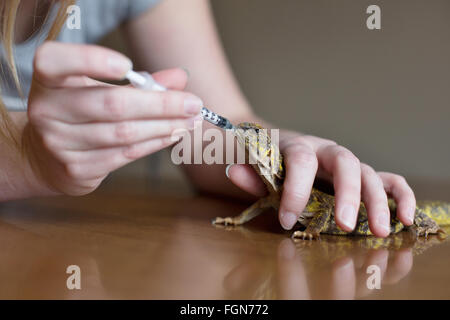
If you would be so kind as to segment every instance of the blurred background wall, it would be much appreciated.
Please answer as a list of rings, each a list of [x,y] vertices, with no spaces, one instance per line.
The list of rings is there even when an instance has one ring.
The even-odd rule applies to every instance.
[[[397,172],[414,181],[433,181],[437,183],[450,181],[450,0],[400,0],[392,1],[370,0],[211,0],[212,6],[227,55],[245,94],[259,114],[277,125],[332,139],[349,148],[363,161],[380,170]],[[366,9],[371,3],[381,6],[381,30],[368,30],[366,26]],[[145,159],[120,170],[116,175],[146,174],[149,160]],[[115,32],[104,40],[104,44],[124,50],[119,33]],[[165,152],[162,175],[178,176]]]

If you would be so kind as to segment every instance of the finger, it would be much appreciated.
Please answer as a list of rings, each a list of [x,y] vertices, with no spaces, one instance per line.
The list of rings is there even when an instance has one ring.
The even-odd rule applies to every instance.
[[[351,255],[355,269],[361,269],[363,266],[365,262],[367,254],[366,251],[368,250],[363,249],[362,246],[361,247],[357,247]]]
[[[258,197],[262,197],[267,194],[267,189],[264,183],[261,178],[251,166],[247,165],[234,164],[227,166],[226,173],[227,177],[237,186],[241,189],[249,193]]]
[[[71,151],[66,151],[61,154],[59,158],[67,163],[66,168],[66,173],[72,178],[80,180],[97,179],[101,178],[113,171],[131,162],[168,147],[176,142],[172,137],[162,137],[122,147],[99,149],[85,152]]]
[[[333,263],[330,294],[330,298],[335,300],[338,299],[354,299],[355,297],[356,280],[355,275],[355,268],[352,257],[345,257],[340,259]]]
[[[378,172],[378,174],[381,178],[383,182],[386,192],[391,195],[394,199],[397,205],[397,209],[396,214],[398,218],[403,224],[407,226],[412,225],[414,220],[416,205],[416,201],[415,196],[413,191],[405,179],[401,176],[390,173],[384,172]]]
[[[296,253],[296,249],[291,239],[284,239],[280,244],[278,249],[277,264],[277,280],[279,288],[280,299],[294,299],[299,300],[310,299],[310,294],[308,288],[307,279],[303,264],[300,256]]]
[[[125,75],[132,67],[131,61],[125,56],[113,50],[94,45],[75,44],[63,43],[52,41],[46,42],[37,49],[34,59],[34,79],[48,87],[60,87],[64,78],[71,76],[86,76],[101,79],[108,79],[115,80],[122,79]]]
[[[177,68],[163,70],[152,74],[155,81],[162,85],[166,88],[170,90],[182,90],[186,87],[188,78],[187,72],[183,69]],[[93,79],[86,76],[68,76],[60,81],[60,87],[78,87],[101,86],[118,86],[113,84]],[[134,86],[130,85],[125,85],[131,88]]]
[[[242,292],[253,292],[257,291],[258,287],[266,280],[267,274],[264,274],[265,269],[261,267],[261,265],[254,261],[243,263],[232,269],[224,278],[224,289],[233,294],[242,294]]]
[[[99,121],[116,121],[149,119],[184,118],[199,115],[203,104],[199,98],[190,93],[177,91],[155,92],[144,91],[129,87],[119,87],[99,87],[60,89],[56,90],[46,90],[31,102],[29,108],[30,117],[35,117],[37,121],[48,118],[70,123],[81,123]]]
[[[66,88],[87,87],[99,86],[110,87],[116,87],[116,85],[101,81],[90,78],[86,76],[70,76],[65,78],[61,81],[60,86]]]
[[[356,297],[362,297],[367,295],[371,293],[372,291],[367,285],[369,277],[373,278],[376,282],[378,279],[377,275],[381,276],[379,279],[381,283],[384,276],[388,263],[389,252],[383,248],[379,250],[370,250],[368,254],[365,262],[362,268],[359,272],[357,276]],[[372,273],[368,273],[369,267],[374,266],[379,267],[375,270],[379,270],[379,274]]]
[[[188,74],[186,70],[179,68],[172,68],[174,69],[169,69],[153,73],[152,75],[155,81],[167,88],[173,90],[184,90],[187,84],[188,78]]]
[[[289,230],[294,226],[298,218],[303,211],[309,199],[311,190],[317,170],[318,166],[316,155],[312,149],[305,145],[295,144],[283,150],[285,158],[286,172],[286,177],[284,182],[280,205],[279,216],[280,223],[284,229]]]
[[[49,149],[76,150],[89,150],[120,146],[126,146],[149,140],[166,136],[170,136],[180,130],[193,130],[195,126],[201,123],[201,116],[199,116],[183,120],[145,120],[110,123],[77,124],[71,125],[58,122],[51,122],[47,125],[52,127],[52,134],[47,138],[44,133],[44,143]]]
[[[390,213],[387,200],[387,196],[383,186],[383,183],[381,179],[371,167],[365,164],[361,164],[362,197],[367,211],[370,229],[374,235],[381,237],[385,237],[389,235],[390,231]]]
[[[406,248],[395,252],[392,261],[389,262],[383,282],[387,284],[394,284],[398,282],[402,279],[411,271],[413,264],[413,257],[411,248]]]
[[[359,160],[348,150],[342,146],[334,145],[330,145],[319,149],[317,152],[320,166],[326,170],[333,178],[333,184],[335,192],[335,213],[336,211],[335,219],[340,228],[348,232],[352,231],[355,226],[360,204],[361,182],[361,170]]]

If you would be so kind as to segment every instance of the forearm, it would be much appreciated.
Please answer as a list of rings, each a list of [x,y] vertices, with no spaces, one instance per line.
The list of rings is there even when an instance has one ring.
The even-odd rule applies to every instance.
[[[141,68],[149,70],[157,70],[170,67],[183,67],[189,70],[190,76],[186,90],[194,93],[203,99],[204,104],[213,111],[226,117],[235,124],[246,121],[258,123],[267,128],[276,128],[255,115],[241,91],[224,54],[207,1],[191,0],[182,1],[172,0],[165,0],[154,9],[128,24],[125,29],[135,63]],[[225,175],[225,165],[194,165],[190,164],[182,167],[194,185],[200,190],[218,194],[223,194],[241,197],[245,194],[229,182]],[[205,124],[204,130],[210,127]]]
[[[202,0],[164,0],[155,8],[127,25],[125,29],[128,42],[135,62],[139,68],[155,71],[167,68],[180,67],[187,69],[190,74],[187,86],[185,90],[193,93],[202,98],[204,103],[216,112],[230,118],[243,116],[252,112],[245,98],[242,94],[232,72],[221,45],[210,10],[208,1]]]

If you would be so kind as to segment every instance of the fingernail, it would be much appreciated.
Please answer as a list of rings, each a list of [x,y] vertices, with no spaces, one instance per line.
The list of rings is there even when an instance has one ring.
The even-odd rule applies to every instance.
[[[279,257],[286,260],[292,260],[295,256],[295,247],[291,241],[290,239],[284,239],[280,244],[278,254]]]
[[[412,225],[414,222],[415,213],[416,207],[409,207],[407,210],[406,220],[407,220],[408,225]]]
[[[196,115],[198,116],[193,117],[188,120],[188,126],[189,130],[193,130],[201,125],[203,119],[201,115]]]
[[[390,223],[389,214],[385,213],[383,213],[379,215],[377,219],[377,222],[380,228],[387,234],[391,233],[390,232]]]
[[[203,105],[203,104],[202,100],[196,97],[189,97],[184,100],[184,109],[186,114],[191,115],[195,115],[199,114]]]
[[[108,65],[111,70],[115,73],[120,74],[123,78],[127,72],[132,69],[132,64],[131,60],[123,56],[119,55],[113,55],[109,57],[108,56],[107,63]]]
[[[229,166],[228,164],[225,171],[227,178],[230,178],[229,173],[230,168],[234,165],[233,164],[229,164]]]
[[[188,80],[190,77],[190,73],[188,69],[183,67],[180,68],[186,73]]]
[[[352,258],[348,257],[343,258],[343,259],[336,262],[336,271],[338,271],[340,273],[346,271],[346,269],[353,270],[354,270],[354,266]]]
[[[297,215],[291,212],[286,212],[281,214],[281,223],[282,227],[286,230],[290,230],[296,224],[297,220]]]
[[[182,138],[182,136],[180,136],[182,135],[172,134],[170,138],[170,141],[173,142],[179,142]]]
[[[356,218],[357,216],[356,211],[354,207],[350,205],[346,205],[341,209],[341,213],[340,216],[342,220],[342,222],[349,230],[353,230],[356,222]]]
[[[413,222],[414,222],[412,217],[408,216],[406,216],[406,220],[407,226],[409,226],[413,224]]]

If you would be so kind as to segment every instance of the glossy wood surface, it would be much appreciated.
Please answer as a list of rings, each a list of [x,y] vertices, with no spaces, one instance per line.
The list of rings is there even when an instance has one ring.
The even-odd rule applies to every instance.
[[[88,196],[77,198],[64,197],[11,202],[0,205],[0,298],[7,299],[80,299],[240,299],[257,298],[306,299],[312,298],[339,299],[383,299],[450,298],[450,240],[439,241],[434,235],[430,239],[415,241],[406,232],[381,242],[372,238],[324,237],[319,241],[294,243],[278,224],[274,212],[269,212],[251,222],[247,226],[230,230],[211,226],[210,221],[212,217],[238,214],[246,205],[227,200],[199,196],[177,190],[175,185],[155,191],[129,188],[122,185],[123,189],[103,190]],[[70,265],[79,265],[81,272],[81,290],[68,290],[66,268]],[[382,277],[381,289],[367,289],[368,265],[379,265]],[[440,200],[450,200],[443,194],[441,189]],[[422,194],[434,194],[427,187]]]

